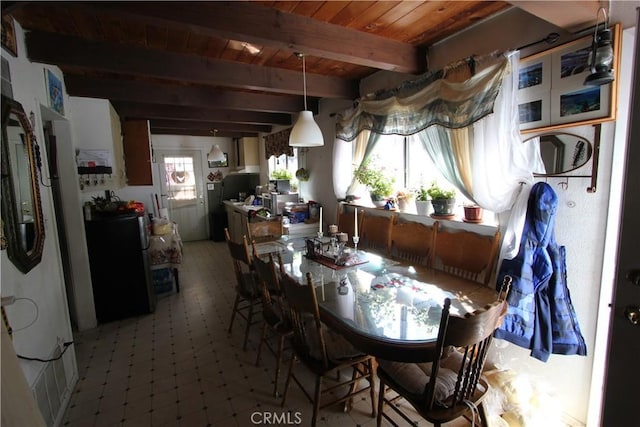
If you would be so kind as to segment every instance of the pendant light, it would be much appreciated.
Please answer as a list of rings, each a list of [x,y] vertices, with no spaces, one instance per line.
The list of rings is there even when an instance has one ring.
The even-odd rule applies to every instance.
[[[225,160],[225,158],[224,154],[218,144],[214,144],[211,149],[207,156],[208,161],[220,162]],[[217,133],[217,129],[213,129],[214,136],[215,138]]]
[[[599,86],[611,83],[615,79],[612,68],[613,60],[613,50],[612,46],[613,38],[611,30],[608,27],[608,18],[604,8],[600,8],[598,12],[602,11],[605,17],[603,30],[598,31],[599,26],[597,20],[594,35],[592,46],[592,50],[589,57],[589,65],[591,72],[584,81],[584,85],[593,86]]]
[[[322,133],[319,127],[313,117],[313,113],[307,109],[306,90],[306,77],[305,58],[303,54],[297,53],[296,55],[303,60],[303,83],[304,105],[304,110],[299,113],[295,124],[291,131],[289,139],[289,145],[293,147],[315,147],[324,145],[324,141]]]

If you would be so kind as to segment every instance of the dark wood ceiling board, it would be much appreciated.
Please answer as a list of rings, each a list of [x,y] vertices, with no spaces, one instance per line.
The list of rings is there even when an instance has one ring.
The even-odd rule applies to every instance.
[[[419,6],[421,2],[416,2],[410,1],[408,2],[398,2],[390,9],[376,20],[377,24],[376,28],[367,29],[367,33],[375,34],[386,38],[390,33],[394,33],[397,31],[396,22],[408,14],[411,14],[413,10]]]
[[[145,29],[147,37],[147,47],[157,49],[166,49],[167,45],[168,35],[168,28],[150,24],[145,25]]]
[[[395,2],[387,1],[383,1],[381,2],[372,2],[373,4],[359,15],[355,17],[351,23],[347,27],[367,32],[374,34],[376,29],[382,26],[376,22],[391,9],[395,6]]]
[[[348,5],[349,1],[324,1],[320,7],[311,15],[314,19],[328,23]]]
[[[208,36],[238,40],[295,51],[301,51],[313,55],[383,69],[410,72],[418,72],[424,70],[424,65],[412,46],[389,39],[323,22],[308,17],[272,10],[251,2],[231,2],[187,3],[178,7],[173,3],[154,3],[152,8],[144,2],[131,4],[124,2],[106,3],[97,4],[97,8],[104,8],[105,13],[120,13],[135,16],[148,23],[165,26],[188,25],[192,30]],[[332,2],[325,2],[326,8],[335,8]],[[203,13],[203,7],[207,10],[215,10],[215,13]]]
[[[219,58],[222,54],[222,52],[227,48],[228,40],[221,39],[217,38],[209,38],[207,47],[205,51],[205,56],[215,58]]]
[[[300,72],[251,65],[165,52],[149,49],[92,41],[88,42],[74,37],[36,32],[31,32],[27,34],[28,57],[35,61],[58,65],[91,68],[102,71],[143,76],[211,85],[219,85],[261,91],[294,94],[302,94],[302,88],[298,83]],[[310,75],[307,80],[313,89],[307,95],[318,97],[353,99],[357,97],[357,82],[329,76]],[[118,58],[117,63],[111,58]]]
[[[206,121],[173,120],[171,119],[154,119],[150,121],[150,126],[154,127],[158,129],[165,128],[202,129],[200,130],[208,129],[227,130],[253,132],[271,133],[273,127],[269,125],[258,125],[235,123],[214,122]]]
[[[279,10],[289,13],[293,13],[305,16],[311,16],[322,6],[322,2],[314,1],[299,1],[295,2],[291,1],[292,2],[271,2],[277,5],[285,4],[289,4],[292,6],[287,8],[274,6]]]
[[[263,94],[225,90],[217,88],[192,85],[179,85],[124,79],[101,78],[65,73],[65,85],[70,95],[75,96],[135,102],[143,99],[148,103],[215,108],[222,106],[226,109],[284,113],[290,114],[300,111],[303,106],[302,97]],[[318,109],[318,101],[314,98],[308,98],[307,102],[311,110],[317,113]]]
[[[104,35],[102,31],[102,25],[97,17],[93,14],[88,14],[78,10],[75,8],[68,8],[66,12],[69,14],[71,22],[73,22],[74,32],[71,34],[94,39],[104,39]]]
[[[330,21],[333,24],[343,26],[349,28],[354,28],[350,26],[359,17],[367,12],[374,4],[374,2],[368,1],[356,1],[354,2],[350,2],[336,14]],[[359,30],[361,28],[355,28]]]
[[[182,52],[187,48],[190,35],[189,31],[185,29],[168,28],[167,45],[167,49],[174,52]],[[208,42],[205,48],[206,52],[210,48],[210,44]]]
[[[404,40],[410,44],[428,46],[472,25],[481,20],[489,17],[511,6],[504,2],[475,1],[466,3],[460,2],[449,2],[443,11],[426,15],[432,24],[427,25],[428,30],[417,33],[409,38]]]
[[[282,125],[287,126],[291,124],[291,114],[285,114],[243,111],[216,109],[211,109],[196,107],[186,107],[171,105],[164,105],[150,104],[139,102],[112,102],[113,106],[122,116],[152,119],[172,119],[238,123],[255,124]]]
[[[178,135],[191,136],[214,137],[213,131],[208,130],[198,130],[178,128],[172,129],[161,128],[159,129],[151,127],[149,132],[153,135]],[[259,133],[235,131],[220,131],[215,134],[216,137],[231,138],[254,137],[259,136]]]

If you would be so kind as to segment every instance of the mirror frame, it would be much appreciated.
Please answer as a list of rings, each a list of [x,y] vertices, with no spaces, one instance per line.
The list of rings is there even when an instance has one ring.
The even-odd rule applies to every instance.
[[[540,138],[540,143],[542,143],[542,137],[551,137],[566,136],[574,138],[578,140],[583,141],[587,144],[587,158],[583,163],[570,169],[564,170],[559,172],[545,173],[533,172],[533,175],[537,177],[548,177],[569,176],[582,177],[591,175],[575,175],[573,172],[587,165],[594,155],[594,144],[585,137],[571,133],[559,131],[552,132],[545,132],[531,136],[523,140],[523,143],[527,143],[536,138]]]
[[[9,258],[22,273],[27,273],[41,262],[45,235],[38,175],[36,167],[35,138],[31,125],[20,103],[2,95],[1,100],[2,114],[1,165],[1,192],[2,202],[1,211],[4,233],[7,240],[7,253]],[[7,127],[11,113],[17,117],[25,133],[25,148],[28,154],[31,195],[33,199],[34,239],[33,249],[27,252],[23,247],[20,240],[20,226],[17,208],[17,198],[14,192],[14,176],[11,166]]]

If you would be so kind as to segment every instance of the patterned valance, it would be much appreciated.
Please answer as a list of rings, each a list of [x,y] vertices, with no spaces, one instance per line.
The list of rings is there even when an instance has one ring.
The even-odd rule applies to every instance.
[[[396,90],[381,92],[360,99],[356,107],[344,113],[336,125],[337,138],[351,142],[363,130],[367,129],[374,133],[384,135],[413,135],[433,125],[438,125],[451,129],[465,128],[493,112],[494,103],[505,75],[510,72],[509,62],[505,55],[489,55],[473,60],[473,76],[462,80],[461,69],[468,73],[469,61],[463,61],[442,72],[429,74]]]
[[[267,160],[272,156],[278,157],[284,154],[290,157],[294,156],[293,149],[289,144],[289,137],[291,132],[291,128],[290,128],[268,135],[264,137],[265,143],[265,156]]]

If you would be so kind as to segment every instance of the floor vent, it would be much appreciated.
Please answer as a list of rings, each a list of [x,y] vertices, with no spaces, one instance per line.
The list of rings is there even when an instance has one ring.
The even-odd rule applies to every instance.
[[[32,388],[32,392],[42,414],[47,426],[54,426],[58,420],[62,415],[61,413],[64,409],[63,404],[67,398],[69,393],[66,374],[63,359],[61,353],[60,345],[56,345],[49,358],[50,359],[60,358],[47,363],[45,367],[39,375]]]

